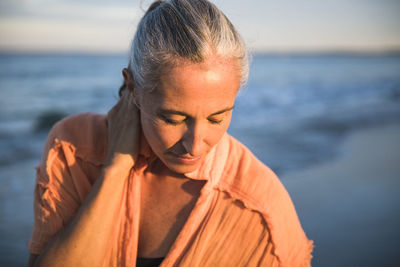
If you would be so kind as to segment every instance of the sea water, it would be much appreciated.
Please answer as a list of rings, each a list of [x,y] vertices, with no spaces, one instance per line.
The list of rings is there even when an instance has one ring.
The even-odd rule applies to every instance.
[[[369,55],[333,54],[329,55],[253,55],[249,80],[246,86],[240,90],[236,101],[229,133],[248,146],[257,157],[279,174],[304,168],[336,156],[341,152],[336,149],[342,138],[351,130],[400,121],[400,55]],[[35,174],[34,167],[39,163],[45,139],[50,126],[57,118],[81,112],[106,113],[118,101],[118,89],[122,81],[121,69],[127,66],[127,57],[123,55],[102,56],[90,55],[0,55],[0,237],[0,265],[15,266],[24,265],[27,258],[25,244],[32,228],[32,203]],[[49,120],[47,124],[43,124],[43,118]]]

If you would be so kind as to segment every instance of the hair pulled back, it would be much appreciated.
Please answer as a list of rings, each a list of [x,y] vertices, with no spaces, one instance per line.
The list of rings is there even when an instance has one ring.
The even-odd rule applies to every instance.
[[[152,3],[139,23],[138,27],[132,42],[128,67],[133,77],[135,89],[140,91],[149,89],[150,90],[156,87],[163,72],[183,59],[195,63],[203,62],[209,55],[214,54],[231,59],[237,60],[241,78],[241,85],[245,84],[248,77],[249,65],[246,47],[241,37],[227,17],[213,4],[206,0],[160,0]]]

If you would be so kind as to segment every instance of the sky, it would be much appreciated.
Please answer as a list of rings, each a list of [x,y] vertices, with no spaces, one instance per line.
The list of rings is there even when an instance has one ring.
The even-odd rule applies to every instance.
[[[353,51],[373,51],[400,50],[400,0],[238,0],[212,0],[228,17],[241,33],[250,50],[267,52],[338,51],[348,50]],[[0,51],[44,52],[65,51],[117,53],[127,51],[139,20],[144,12],[142,8],[146,8],[151,1],[144,0],[141,7],[140,0],[0,0]]]

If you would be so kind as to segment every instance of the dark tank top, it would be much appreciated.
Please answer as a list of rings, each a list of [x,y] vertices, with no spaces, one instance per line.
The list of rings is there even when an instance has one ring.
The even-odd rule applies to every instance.
[[[139,267],[158,267],[164,259],[165,258],[142,258],[138,257],[137,260],[136,266]]]

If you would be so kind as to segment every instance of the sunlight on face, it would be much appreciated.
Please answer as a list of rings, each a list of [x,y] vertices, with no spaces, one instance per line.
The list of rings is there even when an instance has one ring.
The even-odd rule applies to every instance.
[[[240,75],[235,61],[213,57],[201,63],[185,63],[173,68],[161,77],[160,86],[151,92],[143,94],[139,100],[141,108],[141,121],[144,134],[152,150],[169,169],[178,173],[187,173],[197,169],[207,154],[218,142],[226,131],[229,125],[236,95],[240,85]]]

